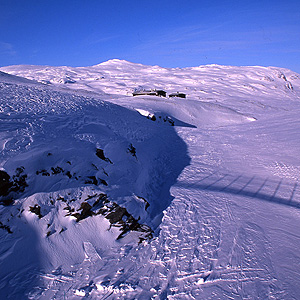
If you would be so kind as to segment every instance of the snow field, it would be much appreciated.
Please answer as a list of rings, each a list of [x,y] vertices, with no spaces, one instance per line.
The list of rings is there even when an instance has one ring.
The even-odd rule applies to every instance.
[[[1,167],[12,176],[17,167],[24,166],[28,185],[11,206],[1,206],[1,264],[7,272],[2,277],[0,285],[7,298],[56,299],[296,299],[300,293],[298,280],[300,259],[298,234],[300,198],[299,173],[300,168],[299,147],[299,75],[285,69],[256,67],[234,67],[213,65],[182,69],[170,69],[140,65],[118,60],[112,60],[93,67],[72,68],[62,67],[10,66],[0,70],[39,81],[44,84],[16,82],[16,77],[3,80],[1,86]],[[178,91],[187,93],[187,99],[173,99],[145,96],[131,97],[132,90],[138,87],[164,89],[169,93]],[[126,208],[132,217],[140,223],[138,229],[123,234],[121,222],[112,223],[111,219],[130,218],[121,208]],[[152,239],[140,240],[146,234],[144,225],[154,230]],[[94,201],[103,194],[107,195],[108,202]],[[33,253],[22,250],[32,244]],[[100,202],[103,214],[98,214]],[[28,258],[20,260],[23,253]]]

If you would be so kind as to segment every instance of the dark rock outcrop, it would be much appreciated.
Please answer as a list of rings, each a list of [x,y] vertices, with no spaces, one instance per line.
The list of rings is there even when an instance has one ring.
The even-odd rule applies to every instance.
[[[40,206],[36,204],[36,206],[35,204],[32,208],[30,205],[29,210],[30,211],[35,214],[41,219],[43,217],[41,213],[41,208]]]
[[[9,174],[2,170],[0,170],[0,196],[6,196],[11,188],[13,184],[10,179],[10,178]]]
[[[98,157],[103,160],[112,164],[112,162],[109,158],[105,157],[104,152],[102,149],[98,148],[97,147],[96,152],[97,157]]]

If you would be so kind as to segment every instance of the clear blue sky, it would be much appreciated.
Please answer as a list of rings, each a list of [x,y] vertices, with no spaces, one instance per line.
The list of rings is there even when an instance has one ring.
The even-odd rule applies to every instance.
[[[215,63],[227,65],[256,65],[285,67],[300,73],[300,0],[239,0],[227,1],[207,0],[89,0],[0,0],[0,66],[18,64],[87,66],[94,65],[112,58],[117,58],[139,63],[169,67],[184,67]]]

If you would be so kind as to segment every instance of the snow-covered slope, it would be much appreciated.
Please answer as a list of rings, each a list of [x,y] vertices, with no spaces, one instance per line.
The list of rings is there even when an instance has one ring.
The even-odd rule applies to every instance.
[[[22,77],[16,76],[3,72],[0,71],[0,78],[2,83],[22,84],[31,85],[36,85],[39,83],[34,80],[30,80]]]
[[[299,74],[286,69],[270,67],[237,67],[213,65],[209,65],[191,68],[174,68],[169,69],[156,66],[146,66],[115,59],[90,67],[76,67],[27,66],[25,65],[2,67],[1,70],[8,73],[39,81],[48,84],[59,84],[65,88],[74,89],[82,89],[99,93],[103,91],[110,94],[125,95],[132,95],[133,90],[140,87],[147,89],[163,89],[170,93],[180,91],[186,93],[190,99],[199,99],[203,101],[221,100],[228,96],[235,96],[241,101],[243,97],[255,97],[260,94],[278,96],[289,98],[289,92],[300,87],[300,81]]]
[[[297,229],[300,224],[299,152],[300,140],[300,75],[285,69],[257,67],[234,67],[213,65],[181,69],[167,69],[156,66],[146,66],[118,60],[112,60],[92,67],[9,66],[0,69],[0,171],[0,291],[3,299],[235,299],[297,299],[300,289],[298,281],[300,257],[298,250],[300,243]],[[164,89],[168,94],[179,91],[188,94],[186,99],[145,96],[131,96],[135,88]]]

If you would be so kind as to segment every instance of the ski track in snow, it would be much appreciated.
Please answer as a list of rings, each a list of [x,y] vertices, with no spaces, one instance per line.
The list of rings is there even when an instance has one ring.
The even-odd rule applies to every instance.
[[[182,69],[167,69],[140,65],[118,60],[113,60],[96,66],[83,68],[20,66],[4,67],[2,71],[39,81],[34,82],[0,73],[0,126],[1,167],[12,175],[17,167],[23,166],[28,175],[28,186],[12,206],[0,206],[1,221],[0,236],[2,243],[0,255],[2,274],[0,289],[6,299],[290,299],[297,299],[300,289],[298,281],[300,257],[298,252],[300,240],[298,231],[300,219],[299,150],[300,131],[299,116],[299,75],[284,69],[256,67],[227,67],[214,65]],[[83,219],[77,223],[70,217],[66,217],[66,210],[77,209],[85,201],[91,204],[99,193],[107,193],[108,199],[127,209],[136,219],[154,229],[154,238],[138,244],[139,231],[132,231],[116,242],[120,230],[101,215]],[[174,100],[149,96],[129,97],[130,91],[139,86],[146,88],[164,88],[169,92],[183,91],[188,94],[187,99]],[[109,186],[91,184],[85,185],[84,179],[93,175],[96,180],[105,179]],[[40,204],[42,217],[35,216],[31,207]],[[102,161],[95,155],[97,147],[103,149]],[[38,172],[50,173],[45,178]],[[145,202],[151,205],[145,210]],[[28,252],[29,245],[34,245]]]

